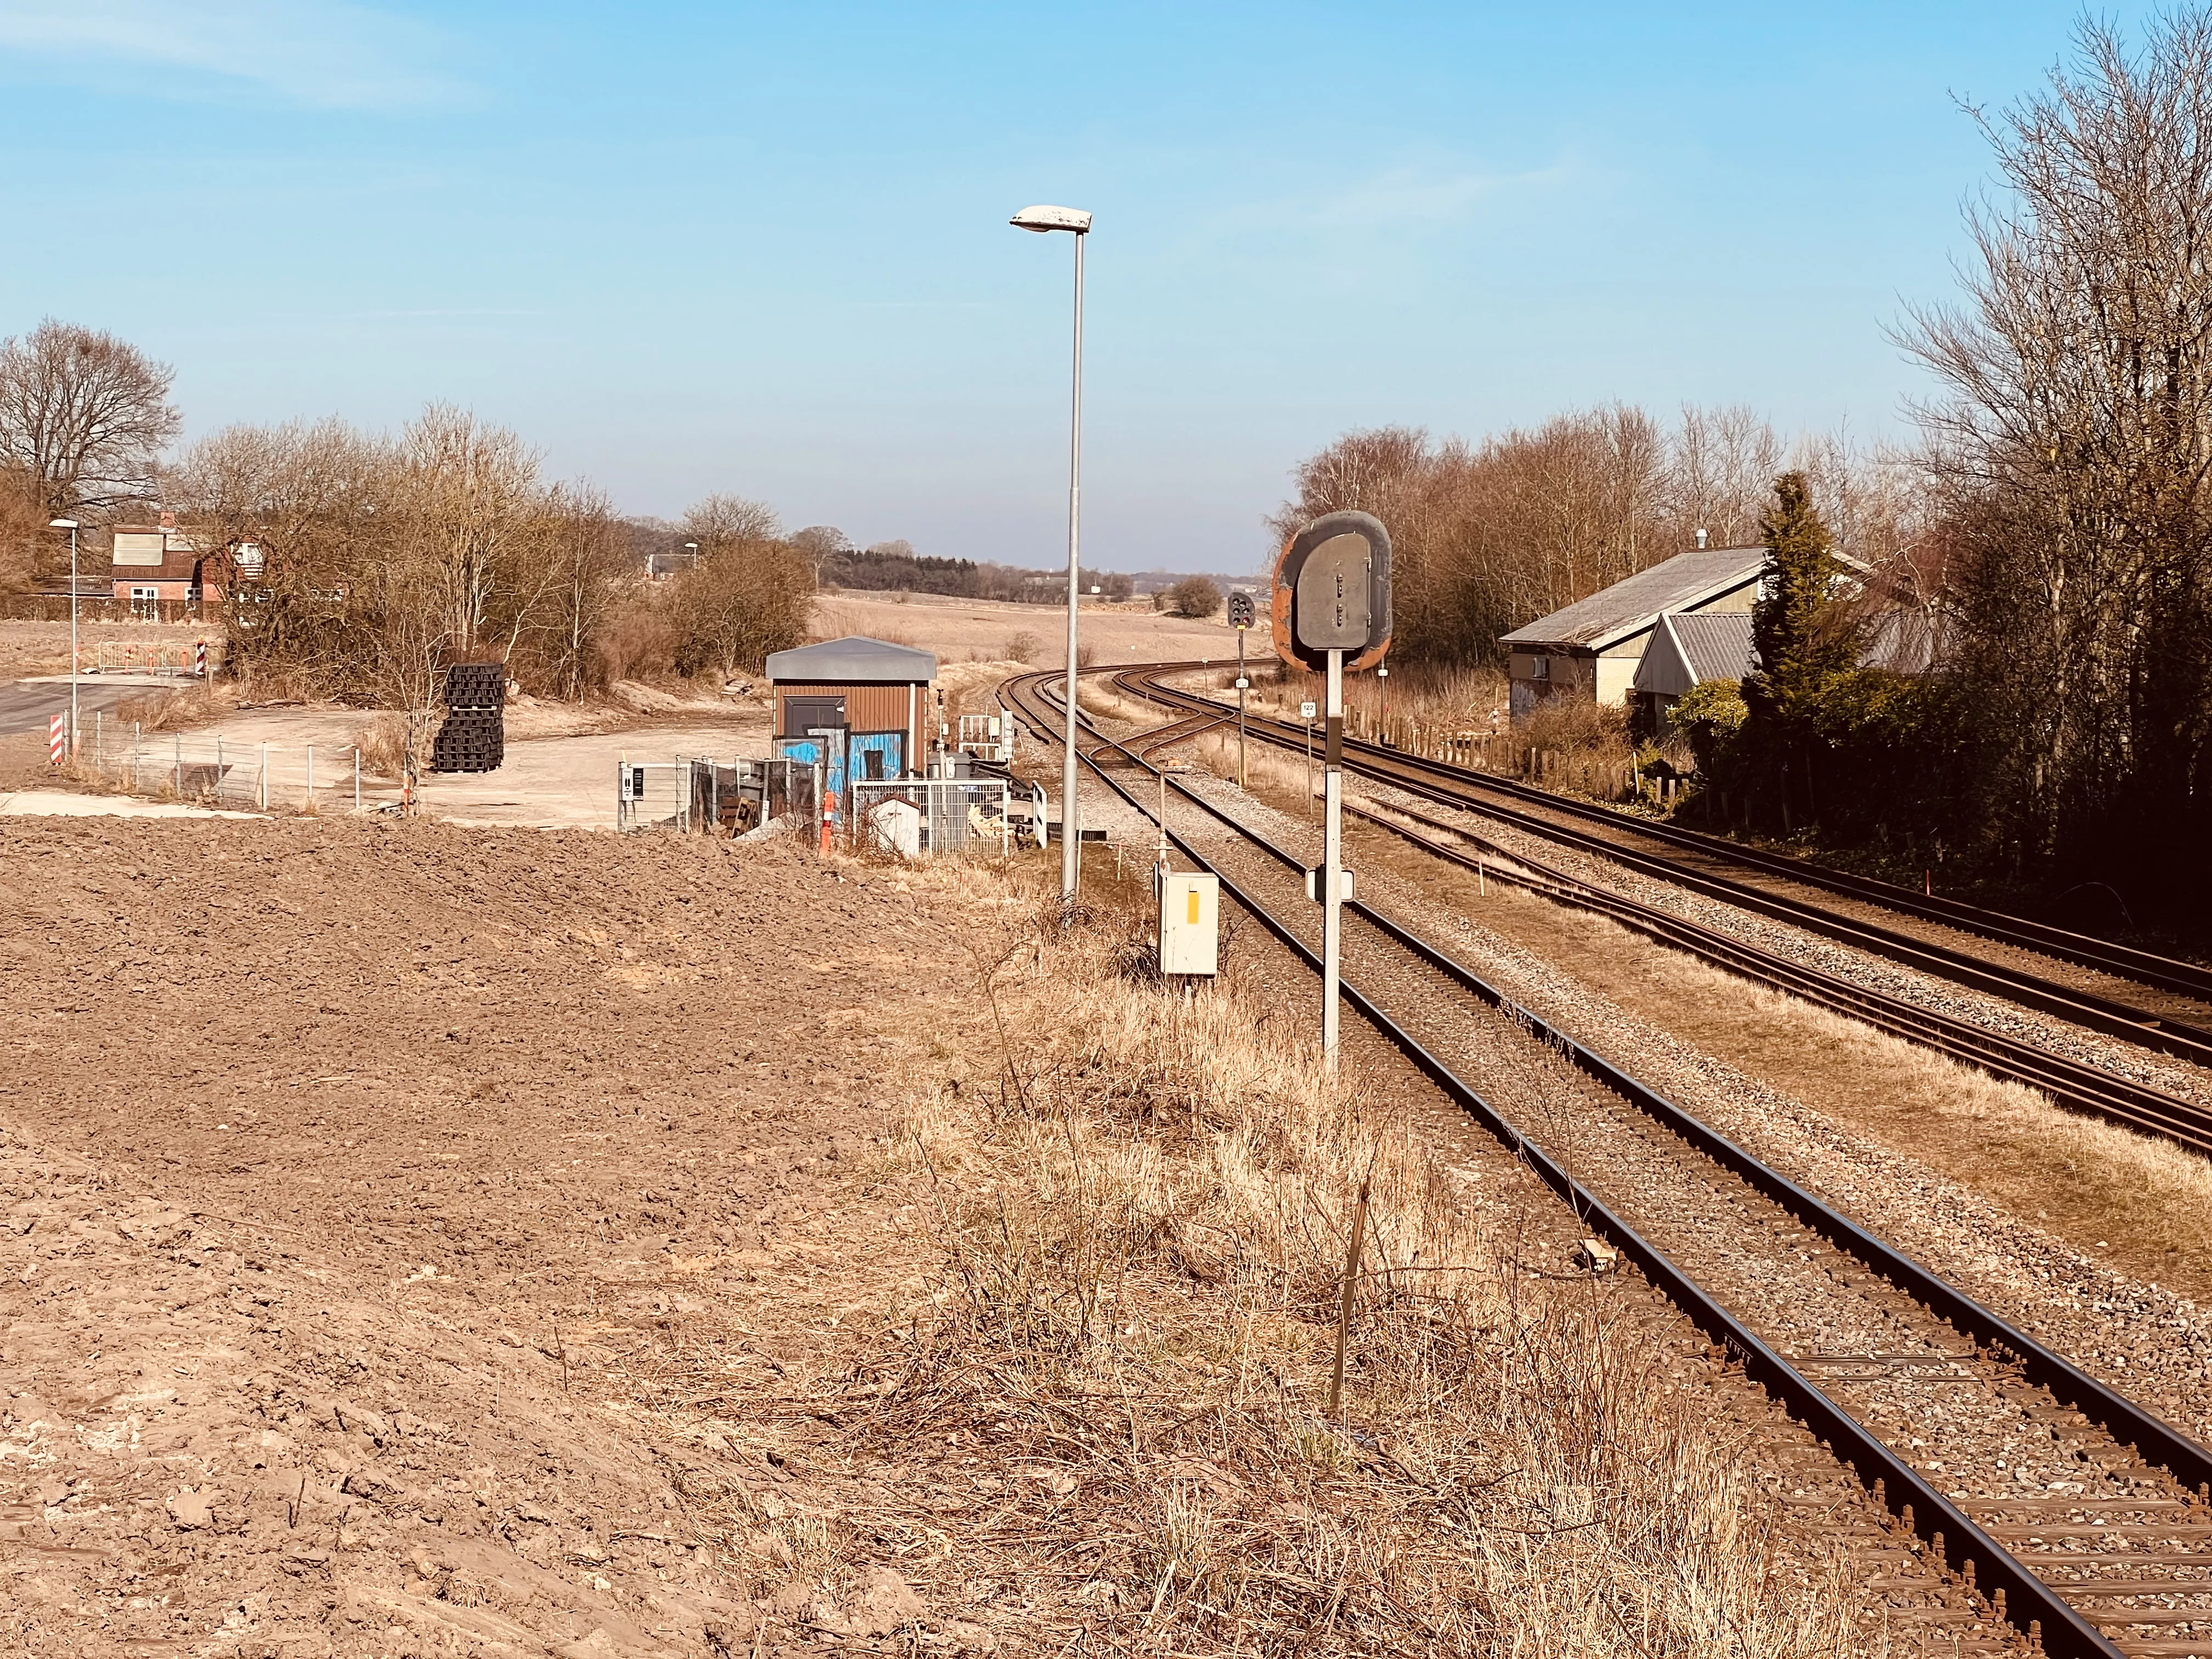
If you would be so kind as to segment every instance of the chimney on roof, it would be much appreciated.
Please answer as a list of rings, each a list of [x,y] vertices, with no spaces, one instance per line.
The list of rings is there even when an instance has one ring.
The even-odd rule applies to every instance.
[[[164,510],[160,514],[160,527],[164,531],[174,531],[177,527],[175,512]]]
[[[1706,549],[1708,539],[1708,532],[1704,527],[1698,527],[1694,531],[1696,548],[1702,550]]]

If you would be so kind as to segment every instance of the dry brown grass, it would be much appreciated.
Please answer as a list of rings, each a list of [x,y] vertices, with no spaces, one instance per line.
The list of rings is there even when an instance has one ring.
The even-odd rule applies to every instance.
[[[181,732],[212,725],[234,712],[239,700],[237,688],[229,682],[192,683],[175,690],[150,690],[143,695],[118,702],[107,716],[108,723],[125,728],[136,725],[149,732]]]
[[[1862,1651],[1847,1590],[1778,1543],[1739,1458],[1737,1437],[1674,1394],[1660,1357],[1625,1333],[1608,1285],[1526,1278],[1488,1214],[1462,1196],[1405,1121],[1323,1076],[1311,1046],[1274,1030],[1255,988],[1236,975],[1188,996],[1152,977],[1136,905],[1110,908],[1063,934],[1035,896],[1024,896],[977,951],[998,1041],[913,1099],[902,1138],[908,1173],[928,1182],[943,1251],[942,1277],[908,1360],[873,1385],[866,1429],[894,1454],[950,1440],[988,1449],[1020,1499],[1018,1522],[962,1538],[968,1573],[1024,1578],[1108,1645],[1188,1651],[1805,1656]],[[1325,1410],[1349,1213],[1361,1183],[1370,1187],[1365,1272],[1356,1280],[1347,1389],[1340,1413]],[[830,1572],[832,1541],[792,1537],[782,1547]]]
[[[408,714],[395,710],[379,713],[363,731],[359,743],[362,771],[385,778],[400,778],[407,755],[410,723]],[[427,767],[436,728],[434,719],[413,721],[415,757],[419,766]]]

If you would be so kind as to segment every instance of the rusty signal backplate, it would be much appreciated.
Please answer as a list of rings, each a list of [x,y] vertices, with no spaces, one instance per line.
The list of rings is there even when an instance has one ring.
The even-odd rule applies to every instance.
[[[1275,566],[1270,602],[1273,642],[1278,657],[1288,665],[1315,672],[1326,668],[1327,648],[1303,644],[1298,636],[1297,595],[1299,578],[1310,556],[1324,545],[1346,536],[1359,536],[1368,545],[1368,591],[1364,596],[1370,620],[1364,643],[1346,646],[1346,669],[1357,672],[1379,665],[1389,649],[1392,629],[1390,592],[1390,539],[1383,526],[1370,514],[1342,510],[1321,516],[1287,539]]]

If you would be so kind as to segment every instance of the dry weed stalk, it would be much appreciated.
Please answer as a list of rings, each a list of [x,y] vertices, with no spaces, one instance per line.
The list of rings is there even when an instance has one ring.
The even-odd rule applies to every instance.
[[[869,1431],[907,1455],[948,1441],[988,1452],[1017,1494],[994,1522],[959,1540],[969,1581],[1003,1577],[1110,1643],[1194,1651],[1805,1656],[1877,1651],[1833,1563],[1813,1559],[1774,1532],[1731,1437],[1673,1390],[1663,1358],[1622,1328],[1609,1285],[1533,1279],[1513,1265],[1519,1252],[1389,1109],[1331,1085],[1310,1045],[1285,1035],[1237,976],[1190,995],[1130,972],[1143,924],[1134,906],[1058,931],[1042,905],[1019,911],[980,952],[1004,1026],[999,1083],[978,1091],[954,1076],[913,1104],[902,1143],[935,1197],[946,1262],[933,1330],[920,1325],[905,1376],[866,1383]],[[1324,1412],[1356,1193],[1368,1186],[1366,1267],[1354,1282],[1341,1416]]]

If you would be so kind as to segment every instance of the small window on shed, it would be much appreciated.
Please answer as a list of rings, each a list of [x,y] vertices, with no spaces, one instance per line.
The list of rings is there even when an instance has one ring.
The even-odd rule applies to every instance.
[[[1551,659],[1547,654],[1535,654],[1532,659],[1531,676],[1533,679],[1547,681],[1551,677]]]
[[[793,696],[784,699],[785,728],[781,736],[800,737],[813,730],[839,727],[847,726],[846,699],[839,696]]]

